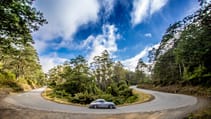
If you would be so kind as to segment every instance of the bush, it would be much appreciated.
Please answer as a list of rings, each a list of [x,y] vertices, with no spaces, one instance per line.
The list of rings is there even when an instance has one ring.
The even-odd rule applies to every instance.
[[[138,97],[136,96],[138,95],[134,95],[129,97],[128,97],[125,102],[128,103],[132,103],[136,101]]]
[[[121,104],[134,102],[137,97],[135,96],[133,96],[132,89],[130,89],[126,82],[127,81],[122,80],[117,83],[114,82],[110,84],[107,86],[105,91],[101,90],[97,85],[96,82],[85,82],[87,83],[80,82],[84,79],[72,80],[69,79],[69,80],[60,85],[56,85],[56,83],[52,81],[50,85],[54,90],[53,94],[51,94],[51,96],[59,98],[63,98],[68,99],[69,102],[81,104],[88,104],[94,100],[99,99],[101,98],[107,100],[105,101],[109,101],[113,102],[118,105]]]
[[[106,90],[107,95],[108,94],[111,94],[113,96],[118,96],[119,94],[118,88],[117,85],[111,84]]]
[[[6,71],[0,71],[0,80],[15,80],[15,74],[8,70],[4,70]]]
[[[86,93],[79,93],[75,94],[75,95],[71,100],[71,102],[75,103],[84,104],[88,104],[94,100],[95,100],[93,95]]]
[[[131,97],[129,96],[133,96],[132,89],[128,89],[130,88],[120,91],[120,96],[122,96],[126,98]]]
[[[12,80],[1,80],[0,84],[1,86],[2,87],[14,89],[12,90],[18,92],[19,91],[23,91],[23,88],[16,82]]]
[[[114,97],[112,101],[113,102],[117,105],[124,104],[125,102],[125,97],[120,96],[118,97]]]
[[[56,88],[56,82],[54,81],[48,81],[50,82],[46,82],[48,83],[48,87],[51,88]]]
[[[97,98],[101,98],[106,100],[107,101],[113,101],[113,97],[114,98],[111,94],[100,94],[102,95],[98,95]]]

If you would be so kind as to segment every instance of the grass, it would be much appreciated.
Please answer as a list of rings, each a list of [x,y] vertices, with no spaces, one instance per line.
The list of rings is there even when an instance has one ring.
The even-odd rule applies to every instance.
[[[52,92],[52,89],[48,88],[42,93],[42,97],[43,97],[48,100],[53,101],[57,103],[72,105],[81,106],[88,106],[86,105],[78,104],[69,102],[68,99],[64,98],[55,97],[51,96]],[[151,95],[149,94],[148,94],[135,90],[133,90],[133,94],[134,94],[138,97],[135,102],[131,103],[125,103],[117,106],[125,106],[129,105],[138,104],[150,101],[155,98]]]
[[[187,117],[183,118],[186,119],[211,119],[211,107],[209,107],[209,108],[197,111],[197,112],[192,113]]]

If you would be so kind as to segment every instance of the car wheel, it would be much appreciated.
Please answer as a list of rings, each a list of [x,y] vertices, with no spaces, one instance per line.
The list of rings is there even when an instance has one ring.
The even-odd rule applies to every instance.
[[[113,109],[113,106],[111,105],[108,106],[109,109]]]
[[[98,108],[97,107],[97,105],[94,105],[94,109]]]

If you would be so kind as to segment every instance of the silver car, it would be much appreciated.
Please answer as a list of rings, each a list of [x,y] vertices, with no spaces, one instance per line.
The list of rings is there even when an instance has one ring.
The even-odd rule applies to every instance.
[[[115,109],[116,107],[114,103],[112,102],[108,102],[103,99],[98,99],[90,103],[89,108],[96,108],[94,109],[99,108],[104,108]]]

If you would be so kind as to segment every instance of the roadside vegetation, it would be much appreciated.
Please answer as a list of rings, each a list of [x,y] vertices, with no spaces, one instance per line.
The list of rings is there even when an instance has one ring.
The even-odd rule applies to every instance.
[[[157,89],[163,89],[167,91],[176,93],[180,92],[188,94],[192,94],[209,97],[211,96],[211,40],[210,42],[211,36],[211,4],[206,2],[201,1],[201,8],[193,14],[186,17],[180,21],[176,22],[167,29],[161,41],[160,45],[158,49],[154,49],[150,52],[149,56],[153,62],[153,66],[151,70],[152,74],[149,76],[143,75],[148,78],[139,82],[139,87],[145,87]]]
[[[208,107],[210,108],[200,110],[190,114],[190,115],[184,118],[185,119],[210,119],[211,115],[211,107]]]
[[[44,73],[42,72],[37,53],[33,46],[34,42],[32,39],[31,33],[39,29],[39,27],[46,23],[47,23],[42,14],[34,8],[32,6],[33,1],[27,0],[15,1],[17,0],[1,0],[0,3],[0,31],[0,88],[7,88],[11,91],[22,91],[27,90],[43,85],[44,77]]]

